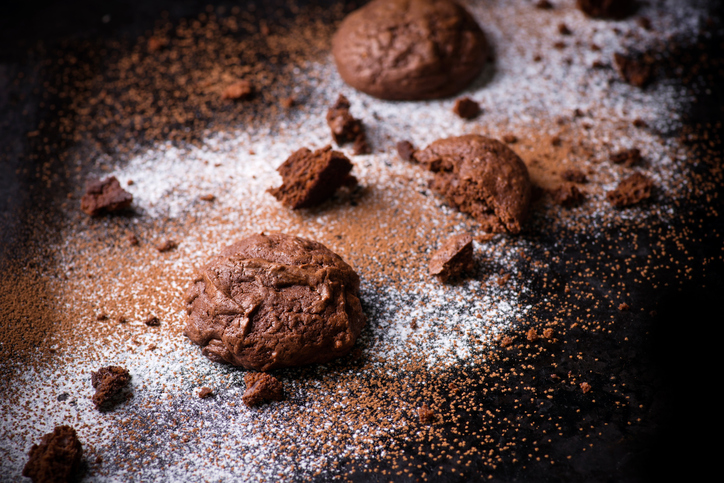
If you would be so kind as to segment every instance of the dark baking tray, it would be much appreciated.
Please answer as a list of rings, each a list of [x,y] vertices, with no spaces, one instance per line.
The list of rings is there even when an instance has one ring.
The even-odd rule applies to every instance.
[[[565,420],[570,428],[583,424],[600,430],[589,431],[585,437],[569,432],[563,434],[541,425],[526,436],[531,442],[546,428],[551,441],[542,449],[553,454],[570,454],[571,458],[555,465],[530,459],[501,462],[494,470],[486,469],[494,481],[654,481],[662,478],[696,480],[709,476],[717,459],[714,453],[719,434],[715,392],[719,364],[716,331],[719,325],[724,281],[723,245],[724,217],[710,215],[712,210],[724,214],[722,196],[692,197],[682,211],[690,215],[674,220],[669,229],[690,232],[679,247],[670,246],[673,256],[691,255],[692,278],[682,281],[673,270],[661,269],[657,287],[631,284],[631,305],[640,309],[615,326],[615,332],[602,334],[568,331],[557,356],[564,360],[577,353],[591,356],[567,362],[567,369],[579,374],[594,374],[602,382],[613,375],[630,389],[627,415],[621,415],[615,398],[599,397],[594,404],[580,404],[572,394],[546,406],[547,420]],[[150,0],[105,2],[81,1],[13,2],[0,15],[0,245],[0,270],[10,260],[23,260],[23,247],[33,232],[31,225],[40,217],[51,227],[56,204],[65,194],[45,189],[33,175],[47,160],[30,158],[33,139],[26,136],[42,121],[49,125],[55,115],[43,102],[43,74],[35,70],[65,39],[132,37],[147,31],[165,10],[172,19],[195,16],[209,4],[233,6],[237,3]],[[711,1],[708,35],[680,57],[684,71],[696,66],[702,85],[696,91],[697,99],[686,120],[693,127],[710,124],[713,135],[702,147],[720,161],[700,168],[702,176],[709,176],[709,170],[721,169],[724,66],[721,6]],[[597,273],[593,254],[603,253],[613,258],[628,255],[627,236],[612,226],[606,236],[582,241],[576,233],[543,234],[535,240],[542,252],[563,240],[562,259],[549,265],[549,272],[566,278],[566,266],[572,261]],[[386,459],[366,463],[342,461],[340,475],[355,481],[387,481],[397,462]],[[477,472],[448,463],[445,472],[435,481],[461,481],[477,478]],[[649,256],[657,235],[644,227],[634,228],[642,255]],[[543,369],[528,374],[527,384],[547,384],[550,375]],[[595,275],[588,279],[596,298],[609,288]],[[262,6],[271,20],[285,4],[271,1]],[[432,466],[427,455],[410,453],[413,462],[424,468]],[[485,400],[507,414],[509,401]],[[29,72],[28,83],[12,84],[19,71]],[[63,167],[53,163],[53,176],[66,177]],[[619,281],[632,282],[632,275],[619,273]],[[635,425],[616,424],[621,417]],[[520,455],[533,449],[518,446]],[[350,1],[344,8],[351,11],[356,5]],[[320,482],[332,477],[323,473]],[[473,432],[476,421],[468,421]],[[545,308],[537,316],[546,317]],[[700,61],[707,54],[709,62]]]

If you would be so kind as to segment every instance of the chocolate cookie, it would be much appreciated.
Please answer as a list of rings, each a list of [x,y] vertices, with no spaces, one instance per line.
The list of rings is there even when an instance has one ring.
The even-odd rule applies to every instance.
[[[484,34],[470,13],[452,0],[375,0],[350,14],[344,19],[332,40],[332,50],[338,70],[343,80],[356,89],[379,98],[395,100],[415,100],[439,98],[452,95],[464,88],[478,75],[485,63],[488,53],[488,47]]]
[[[463,212],[468,213],[478,220],[485,231],[518,233],[527,217],[531,196],[531,186],[528,171],[522,160],[502,142],[478,135],[467,135],[437,140],[424,149],[415,151],[413,158],[435,174],[431,187],[446,198],[448,202]]]
[[[23,469],[23,476],[31,478],[34,483],[47,482],[63,482],[74,481],[78,477],[83,452],[82,445],[77,437],[76,431],[71,427],[63,425],[55,427],[54,431],[43,436],[39,444],[33,444],[29,453],[29,459]]]
[[[349,352],[366,321],[358,298],[359,278],[355,271],[338,256],[320,243],[280,233],[254,235],[229,246],[205,265],[186,293],[188,321],[184,332],[191,341],[203,347],[202,353],[211,360],[263,371],[312,363],[324,363]]]

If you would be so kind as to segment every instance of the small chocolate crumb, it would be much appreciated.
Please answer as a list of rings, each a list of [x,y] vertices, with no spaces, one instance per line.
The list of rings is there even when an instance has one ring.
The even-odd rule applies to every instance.
[[[560,137],[559,136],[555,136],[551,138],[551,145],[554,146],[560,146],[562,141]]]
[[[590,384],[586,382],[582,382],[580,385],[580,387],[582,391],[584,394],[590,391],[591,389],[591,388]]]
[[[148,351],[152,351],[156,349],[157,347],[158,346],[154,343],[152,343],[148,345],[146,349]]]
[[[621,311],[626,311],[630,310],[630,306],[627,303],[623,302],[618,306],[618,310]]]
[[[639,163],[642,159],[641,151],[637,148],[633,148],[620,151],[611,155],[610,157],[610,161],[615,164],[621,164],[627,167],[630,167]]]
[[[253,94],[253,88],[250,82],[245,80],[241,80],[230,85],[225,88],[222,94],[222,99],[227,100],[236,100],[245,99],[249,97]]]
[[[566,181],[578,183],[587,183],[587,178],[586,174],[582,171],[578,169],[566,169],[561,174],[561,178]]]
[[[584,194],[573,184],[569,183],[560,186],[551,193],[555,203],[561,206],[568,207],[576,206],[582,203],[585,197]]]
[[[598,18],[605,18],[620,19],[625,17],[631,13],[635,2],[628,0],[577,0],[577,4],[578,8],[591,17]]]
[[[636,127],[640,127],[638,128],[647,127],[647,123],[643,120],[639,118],[637,118],[631,123]]]
[[[267,191],[278,200],[293,209],[305,208],[318,205],[330,198],[339,187],[352,181],[349,174],[353,167],[352,163],[343,153],[332,150],[330,145],[313,152],[306,148],[302,148],[293,153],[277,170],[281,174],[283,184],[276,188],[269,188]]]
[[[616,189],[607,193],[607,197],[609,201],[614,207],[619,208],[627,207],[638,203],[649,198],[653,188],[653,183],[651,179],[640,173],[635,173],[621,181]]]
[[[76,432],[72,427],[63,425],[55,427],[53,432],[47,434],[42,437],[39,444],[33,444],[29,452],[29,459],[23,468],[22,475],[31,478],[34,483],[47,482],[65,482],[77,479],[83,453],[82,445],[78,439]]]
[[[537,332],[535,328],[532,328],[527,331],[526,336],[527,340],[531,342],[535,342],[538,338],[538,336]]]
[[[558,26],[558,30],[561,35],[570,35],[573,33],[565,23],[560,23]]]
[[[506,134],[502,136],[502,141],[506,143],[507,144],[513,144],[517,142],[518,140],[517,136],[516,136],[512,134]]]
[[[465,233],[453,236],[446,241],[441,248],[434,253],[429,264],[429,274],[437,276],[443,283],[465,272],[471,272],[474,266],[472,236]]]
[[[199,196],[199,199],[203,201],[211,202],[215,201],[216,198],[215,195],[211,194],[205,194],[207,195],[203,195]]]
[[[167,45],[168,41],[167,39],[158,38],[154,37],[150,37],[147,43],[147,50],[151,53],[156,52],[162,49]]]
[[[284,391],[281,382],[272,376],[266,373],[256,372],[258,373],[247,373],[244,377],[244,381],[247,387],[246,390],[242,396],[242,400],[246,406],[251,407],[260,405],[267,401],[280,401],[284,399]]]
[[[480,114],[481,110],[479,104],[475,101],[468,97],[462,97],[464,98],[457,99],[453,108],[453,112],[463,119],[472,119],[476,117]]]
[[[412,143],[406,140],[402,140],[404,141],[399,141],[396,145],[397,152],[399,157],[403,160],[408,161],[412,160],[415,149]]]
[[[512,275],[508,274],[503,274],[498,278],[497,283],[499,287],[503,287],[507,285]]]
[[[92,398],[93,403],[99,411],[109,411],[118,403],[122,402],[128,398],[128,394],[125,390],[129,384],[131,377],[129,373],[125,368],[118,366],[108,366],[91,373],[91,382],[96,391]]]
[[[500,346],[504,348],[510,346],[512,343],[513,342],[511,337],[507,336],[505,336],[501,339],[500,344]]]
[[[144,319],[144,323],[146,326],[153,327],[160,326],[160,320],[157,316],[153,315],[150,315],[145,321]]]
[[[209,397],[213,394],[213,390],[211,388],[207,387],[202,387],[199,392],[198,395],[199,398],[204,399]]]
[[[66,401],[70,397],[69,393],[65,392],[64,392],[57,396],[57,401],[62,402]]]
[[[547,339],[551,339],[553,336],[553,329],[549,328],[547,328],[543,330],[543,337]]]
[[[344,95],[340,94],[335,104],[329,108],[326,118],[335,142],[340,145],[350,142],[358,143],[360,135],[365,137],[364,127],[361,121],[353,117],[349,112],[350,104],[348,100]]]
[[[96,315],[96,320],[99,321],[104,321],[108,319],[110,317],[105,313],[100,313]]]
[[[126,235],[126,239],[130,246],[135,246],[139,245],[139,240],[135,234],[131,232],[130,232]]]
[[[426,403],[422,403],[424,404],[418,409],[418,414],[419,420],[421,424],[431,424],[436,420],[436,416],[435,412],[428,407]]]
[[[415,319],[414,319],[410,322],[410,326],[409,324],[410,329],[415,330],[418,328],[417,320]]]
[[[292,108],[296,103],[296,101],[294,97],[286,97],[288,98],[283,98],[280,100],[280,104],[283,108],[288,109]]]
[[[131,204],[133,199],[132,195],[121,188],[119,181],[113,175],[101,181],[97,180],[92,181],[87,184],[85,193],[81,199],[81,210],[91,216],[96,216],[106,212],[113,212],[128,208]]]
[[[553,47],[558,50],[562,50],[562,49],[566,48],[566,43],[562,41],[557,41],[553,43]]]
[[[548,9],[553,9],[553,4],[548,0],[539,0],[539,1],[535,3],[535,7],[541,9],[550,10]]]
[[[644,87],[650,80],[652,73],[652,69],[650,65],[639,59],[619,53],[614,53],[614,62],[623,80],[629,84],[638,87]]]
[[[156,245],[156,249],[161,253],[167,252],[177,248],[178,244],[174,241],[169,239],[166,240],[161,242],[157,244]]]

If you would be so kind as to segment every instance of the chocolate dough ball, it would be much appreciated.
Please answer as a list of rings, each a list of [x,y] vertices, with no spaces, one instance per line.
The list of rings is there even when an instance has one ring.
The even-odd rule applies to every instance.
[[[464,88],[478,75],[485,63],[488,53],[488,47],[484,34],[470,13],[452,0],[374,0],[365,6],[351,13],[344,19],[332,40],[332,51],[341,77],[352,87],[378,98],[396,100],[420,100],[450,96]]]
[[[188,321],[184,332],[191,341],[203,347],[202,353],[211,360],[262,371],[313,363],[324,363],[348,353],[353,346],[366,321],[358,296],[359,278],[355,271],[337,255],[318,242],[279,233],[248,237],[224,249],[220,255],[214,257],[202,268],[186,294]]]
[[[485,231],[519,233],[527,216],[531,199],[531,185],[527,168],[521,159],[508,147],[499,141],[478,135],[466,135],[437,140],[422,150],[415,151],[413,158],[435,174],[431,187],[446,198],[448,202],[460,210],[473,216]]]

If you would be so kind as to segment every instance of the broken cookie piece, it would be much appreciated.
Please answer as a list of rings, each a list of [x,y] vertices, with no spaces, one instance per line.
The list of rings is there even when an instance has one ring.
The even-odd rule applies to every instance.
[[[436,174],[430,187],[445,197],[448,202],[460,210],[473,216],[481,225],[485,231],[519,233],[528,215],[532,191],[528,171],[522,160],[507,146],[499,141],[478,135],[473,134],[437,140],[424,149],[415,151],[413,159]]]
[[[607,197],[609,201],[614,207],[619,208],[627,207],[638,203],[649,198],[653,188],[653,183],[651,179],[640,173],[635,173],[621,181],[616,189],[607,193]]]
[[[432,257],[429,264],[429,274],[437,276],[443,283],[456,277],[465,272],[470,272],[474,267],[472,236],[468,234],[459,234],[448,239],[443,245]]]
[[[117,404],[126,400],[131,395],[126,390],[130,382],[131,377],[129,373],[125,368],[118,366],[108,366],[91,373],[92,377],[91,381],[93,386],[96,390],[92,400],[98,410],[103,412],[111,410]]]
[[[279,187],[266,190],[279,201],[293,209],[306,208],[318,205],[330,198],[339,187],[349,184],[350,172],[354,166],[343,153],[332,150],[330,145],[313,152],[306,148],[300,149],[292,154],[277,170],[281,175],[284,183]]]
[[[75,430],[69,426],[62,425],[55,427],[54,431],[43,436],[39,444],[33,444],[29,453],[29,459],[22,471],[23,476],[31,478],[34,483],[49,482],[69,482],[77,479],[83,452],[82,445],[79,441]]]
[[[464,97],[457,100],[453,108],[453,112],[462,118],[467,120],[472,119],[476,117],[480,114],[481,110],[479,104],[470,98],[468,97]]]
[[[332,135],[337,145],[342,145],[350,142],[354,142],[354,150],[355,154],[369,154],[371,151],[367,142],[365,131],[362,122],[351,115],[349,111],[350,107],[350,103],[344,95],[340,94],[335,104],[329,108],[326,118],[328,124],[331,130]]]
[[[245,374],[244,379],[247,388],[242,396],[242,400],[246,406],[251,408],[262,404],[268,401],[280,401],[284,399],[284,391],[281,382],[272,376],[266,373],[259,372],[257,373],[249,373]]]
[[[106,212],[113,212],[128,208],[131,204],[133,199],[132,195],[121,188],[119,181],[113,175],[103,180],[95,180],[88,183],[86,187],[86,191],[81,200],[81,210],[91,216],[96,216]]]
[[[642,59],[639,59],[619,53],[614,53],[614,63],[620,74],[622,79],[627,83],[636,87],[644,87],[649,81],[652,75],[652,67]]]

